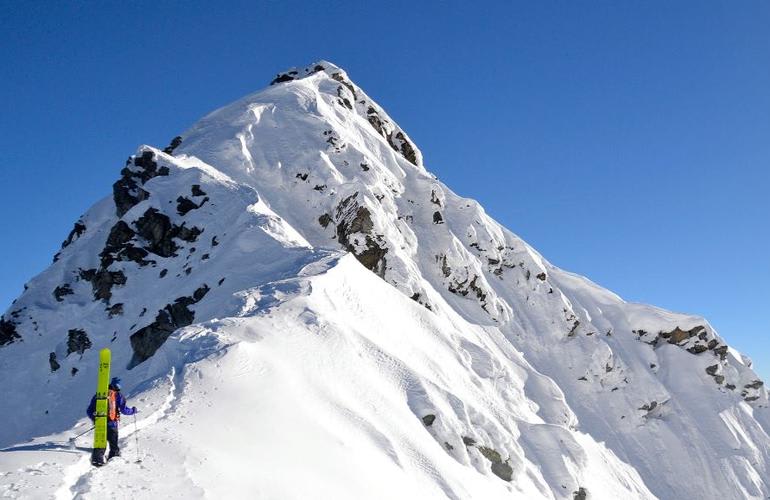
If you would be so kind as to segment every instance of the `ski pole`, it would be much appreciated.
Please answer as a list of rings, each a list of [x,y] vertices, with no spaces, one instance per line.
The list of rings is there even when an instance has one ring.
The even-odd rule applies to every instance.
[[[91,426],[90,428],[83,432],[69,439],[69,446],[74,447],[78,438],[84,435],[94,429],[94,426]]]
[[[136,462],[139,463],[141,462],[139,448],[138,429],[137,425],[136,414],[134,413],[133,417],[134,421],[135,431],[134,431],[136,442],[136,450],[137,458]]]
[[[83,432],[72,438],[71,439],[71,440],[75,440],[80,437],[84,435],[94,429],[94,426],[91,426],[90,428]]]

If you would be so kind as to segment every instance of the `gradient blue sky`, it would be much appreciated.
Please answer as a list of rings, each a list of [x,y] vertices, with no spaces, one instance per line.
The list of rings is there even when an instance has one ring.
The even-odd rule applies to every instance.
[[[0,120],[0,311],[5,309],[30,277],[46,268],[77,217],[98,199],[109,194],[125,158],[143,143],[162,146],[207,112],[266,85],[277,71],[323,58],[339,64],[406,129],[424,153],[427,166],[459,194],[479,199],[491,214],[536,247],[556,265],[585,275],[630,300],[705,315],[729,342],[754,358],[759,372],[770,379],[770,197],[770,1],[656,1],[440,2],[217,2],[215,7],[195,2],[0,2],[0,90],[4,102]]]

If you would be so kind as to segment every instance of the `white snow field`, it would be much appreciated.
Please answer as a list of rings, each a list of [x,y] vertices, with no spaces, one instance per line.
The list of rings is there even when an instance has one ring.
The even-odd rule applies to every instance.
[[[0,323],[0,498],[490,499],[494,498],[549,499],[770,499],[770,414],[767,391],[746,357],[729,347],[704,319],[627,302],[588,280],[553,266],[526,243],[491,219],[477,202],[459,197],[425,169],[420,151],[402,129],[336,65],[324,61],[279,74],[270,86],[208,115],[162,150],[143,145],[126,163],[112,193],[81,216],[50,268],[31,280]],[[95,389],[98,350],[112,348],[113,374],[122,377],[129,402],[141,410],[136,420],[123,416],[120,433],[123,456],[98,469],[90,466],[90,432],[70,443],[70,439],[90,427],[84,411]]]

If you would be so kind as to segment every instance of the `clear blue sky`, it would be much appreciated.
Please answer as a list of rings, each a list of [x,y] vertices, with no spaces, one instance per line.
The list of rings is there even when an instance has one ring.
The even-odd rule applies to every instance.
[[[425,154],[427,167],[460,194],[479,199],[492,215],[536,247],[556,265],[586,275],[630,300],[705,315],[729,342],[754,358],[759,372],[770,379],[770,2],[762,0],[669,2],[629,1],[494,2],[369,2],[217,2],[214,8],[191,2],[20,2],[0,0],[0,187],[0,310],[4,310],[29,278],[46,267],[78,216],[99,198],[109,194],[125,159],[141,143],[163,146],[205,113],[266,85],[276,71],[324,58],[339,64],[407,130]]]

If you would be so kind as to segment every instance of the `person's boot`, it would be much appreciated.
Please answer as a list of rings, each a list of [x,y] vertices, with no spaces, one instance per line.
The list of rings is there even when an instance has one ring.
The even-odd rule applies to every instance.
[[[99,448],[94,448],[92,454],[91,461],[92,465],[97,467],[101,466],[105,464],[104,455],[105,449]]]
[[[107,460],[109,460],[113,458],[114,457],[120,457],[121,455],[121,453],[119,449],[116,450],[110,449]]]

